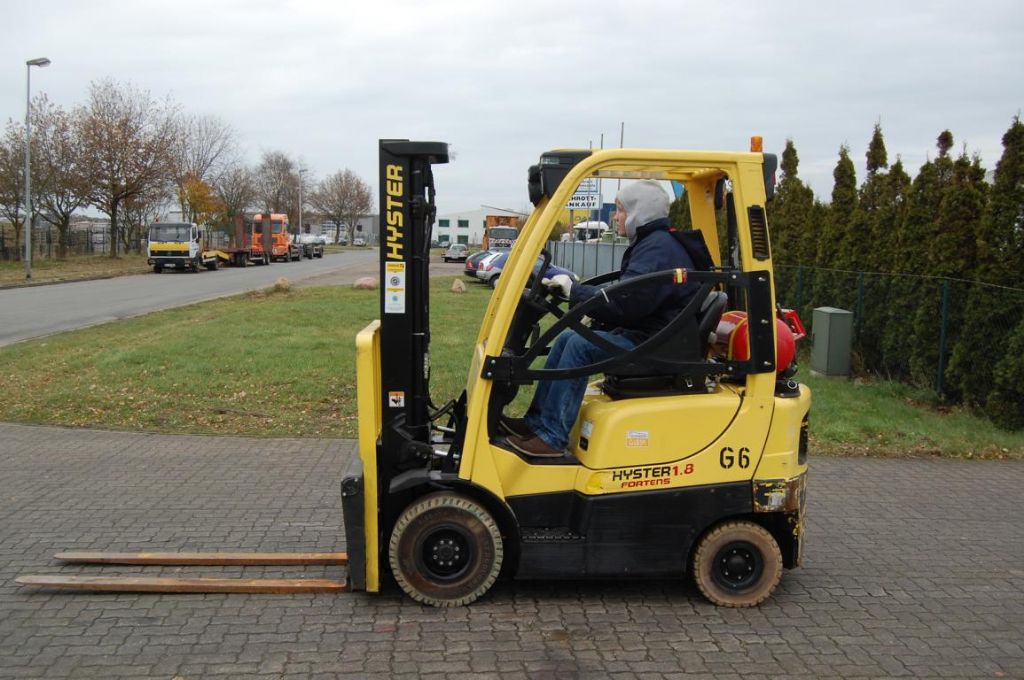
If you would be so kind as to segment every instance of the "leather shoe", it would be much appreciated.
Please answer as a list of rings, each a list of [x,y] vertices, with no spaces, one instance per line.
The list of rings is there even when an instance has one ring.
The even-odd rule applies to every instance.
[[[565,451],[556,449],[550,446],[538,436],[533,436],[528,438],[513,435],[508,437],[507,440],[512,448],[517,451],[528,456],[542,458],[554,458],[565,456]]]
[[[530,438],[536,436],[527,423],[525,418],[513,418],[502,415],[499,422],[500,429],[504,434],[513,435],[524,438]]]

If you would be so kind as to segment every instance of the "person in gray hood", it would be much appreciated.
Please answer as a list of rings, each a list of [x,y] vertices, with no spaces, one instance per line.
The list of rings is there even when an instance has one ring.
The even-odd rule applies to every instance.
[[[630,244],[622,257],[620,282],[644,274],[678,268],[694,269],[694,263],[684,247],[671,233],[668,217],[670,202],[667,192],[655,180],[644,180],[627,185],[617,194],[614,221],[619,235],[629,237]],[[535,457],[558,457],[563,455],[586,389],[587,377],[540,382],[525,417],[520,419],[501,417],[501,427],[508,435],[508,443],[520,453]],[[695,283],[635,289],[613,297],[589,314],[601,326],[597,333],[617,346],[630,349],[666,325],[688,301],[699,286]],[[573,331],[565,331],[554,341],[545,363],[545,368],[577,368],[605,359],[609,354]],[[602,294],[599,287],[573,282],[567,275],[552,277],[548,285],[559,288],[573,306]]]

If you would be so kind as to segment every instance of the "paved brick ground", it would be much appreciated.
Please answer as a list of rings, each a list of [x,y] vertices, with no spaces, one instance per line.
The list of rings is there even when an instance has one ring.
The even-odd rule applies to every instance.
[[[343,546],[337,479],[354,447],[352,441],[262,440],[94,432],[0,424],[0,678],[264,678],[373,677],[418,678],[676,678],[689,674],[707,677],[1024,677],[1024,463],[823,459],[813,460],[806,567],[786,574],[774,599],[757,610],[718,610],[700,599],[692,585],[677,582],[539,583],[501,584],[469,609],[439,610],[421,607],[391,591],[381,595],[126,595],[40,592],[14,585],[17,574],[57,571],[50,555],[64,549],[130,550],[169,549],[335,550]],[[234,568],[219,571],[253,576],[297,574],[287,570]],[[64,567],[68,573],[94,572],[98,567]],[[313,568],[303,575],[332,575],[331,568]]]

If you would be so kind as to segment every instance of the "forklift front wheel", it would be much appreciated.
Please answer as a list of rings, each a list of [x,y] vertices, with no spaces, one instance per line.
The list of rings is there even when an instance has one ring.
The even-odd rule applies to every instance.
[[[413,503],[402,512],[392,533],[389,546],[389,560],[392,572],[401,589],[417,602],[439,607],[450,607],[467,605],[486,593],[495,581],[501,569],[503,557],[503,546],[499,528],[488,511],[471,499],[447,492],[426,495]]]
[[[717,606],[734,607],[752,607],[758,605],[770,596],[780,580],[783,566],[780,550],[773,536],[764,527],[749,521],[731,521],[722,524],[706,534],[700,543],[694,557],[692,573],[699,589],[707,599]]]

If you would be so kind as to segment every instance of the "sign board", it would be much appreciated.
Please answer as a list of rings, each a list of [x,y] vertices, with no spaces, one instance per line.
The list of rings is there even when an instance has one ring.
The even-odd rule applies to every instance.
[[[575,192],[577,194],[588,194],[592,193],[594,194],[598,193],[598,182],[596,178],[584,178],[579,185]]]
[[[566,207],[570,210],[594,210],[599,208],[599,195],[595,193],[575,193],[568,202]]]

